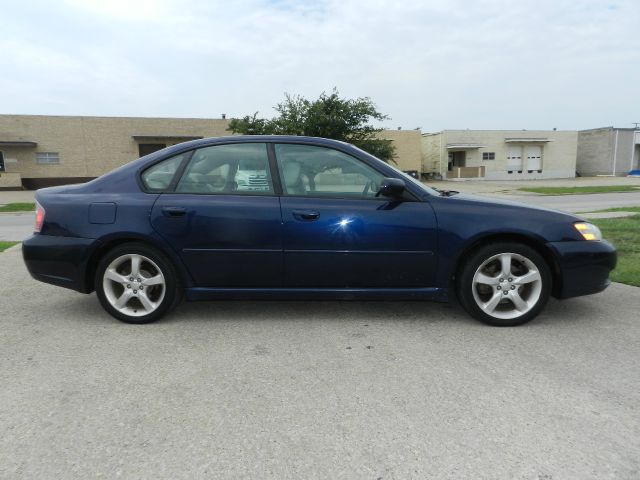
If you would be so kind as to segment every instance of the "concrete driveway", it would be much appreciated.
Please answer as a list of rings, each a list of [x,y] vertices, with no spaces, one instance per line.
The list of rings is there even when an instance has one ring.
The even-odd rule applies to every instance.
[[[640,289],[617,284],[602,294],[562,302],[552,301],[543,315],[527,326],[509,329],[490,328],[472,321],[455,306],[425,303],[243,302],[184,304],[165,321],[143,327],[120,324],[102,311],[94,295],[87,296],[32,281],[22,264],[19,247],[0,253],[0,478],[24,478],[283,479],[592,479],[631,479],[640,477]]]

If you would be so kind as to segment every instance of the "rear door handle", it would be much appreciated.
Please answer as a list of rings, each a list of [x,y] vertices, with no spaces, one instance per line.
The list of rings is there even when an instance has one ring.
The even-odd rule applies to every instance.
[[[163,215],[169,217],[177,217],[184,216],[186,213],[186,209],[181,207],[173,207],[169,206],[167,207],[163,207],[162,210]]]
[[[312,221],[316,220],[320,217],[320,213],[318,211],[308,210],[293,210],[293,216],[297,219],[303,221]]]

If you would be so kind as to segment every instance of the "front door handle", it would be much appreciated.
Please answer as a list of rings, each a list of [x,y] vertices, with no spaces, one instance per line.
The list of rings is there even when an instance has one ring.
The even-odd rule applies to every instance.
[[[320,213],[318,211],[308,210],[293,210],[293,216],[297,219],[303,221],[312,221],[316,220],[320,217]]]
[[[163,207],[162,210],[163,215],[169,217],[177,217],[184,216],[186,213],[186,209],[181,207],[173,207],[169,206],[167,207]]]

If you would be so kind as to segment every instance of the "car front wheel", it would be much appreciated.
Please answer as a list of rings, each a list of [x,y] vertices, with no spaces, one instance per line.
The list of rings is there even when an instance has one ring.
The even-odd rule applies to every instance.
[[[160,252],[144,244],[132,243],[118,246],[107,253],[101,260],[97,268],[95,281],[96,293],[104,309],[114,317],[126,323],[144,324],[157,320],[169,311],[179,302],[181,292],[177,275],[170,261]]]
[[[464,309],[475,318],[485,323],[496,326],[516,326],[527,322],[537,316],[547,303],[550,293],[552,280],[550,270],[544,258],[535,250],[527,245],[504,242],[484,246],[474,252],[464,264],[457,279],[458,297]]]

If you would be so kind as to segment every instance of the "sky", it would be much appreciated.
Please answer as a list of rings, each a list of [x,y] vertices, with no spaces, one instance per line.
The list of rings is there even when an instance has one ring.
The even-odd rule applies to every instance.
[[[288,93],[313,98],[336,87],[345,98],[370,97],[389,120],[380,125],[386,128],[422,129],[423,133],[449,129],[544,129],[577,130],[604,126],[631,127],[640,120],[640,0],[470,0],[398,1],[360,0],[107,0],[30,1],[0,0],[0,65],[0,113],[17,114],[190,117],[219,118],[223,112],[230,118],[257,113],[264,118],[275,115],[273,108]]]

